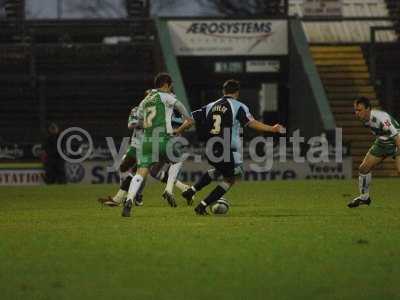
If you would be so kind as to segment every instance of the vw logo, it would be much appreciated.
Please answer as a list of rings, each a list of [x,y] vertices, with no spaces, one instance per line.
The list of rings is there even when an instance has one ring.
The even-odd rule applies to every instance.
[[[84,167],[80,164],[72,163],[66,163],[65,170],[66,168],[66,175],[68,182],[74,183],[78,183],[82,181],[85,175],[85,171]]]

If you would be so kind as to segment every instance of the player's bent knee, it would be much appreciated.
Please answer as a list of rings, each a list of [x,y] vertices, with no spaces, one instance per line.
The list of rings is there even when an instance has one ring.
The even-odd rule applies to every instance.
[[[128,171],[129,169],[129,168],[128,164],[126,164],[122,163],[120,166],[119,170],[123,173]]]
[[[234,185],[235,181],[235,180],[234,176],[233,178],[225,178],[225,180],[230,186]]]
[[[359,167],[359,173],[362,174],[368,174],[370,172],[370,168],[363,164],[362,163]]]
[[[122,162],[119,169],[121,173],[122,172],[126,172],[130,170],[131,168],[135,167],[136,163],[137,162],[133,159],[131,159],[125,158]]]
[[[150,175],[154,178],[159,180],[161,177],[162,165],[160,164],[152,164],[154,165],[150,166],[149,171]]]

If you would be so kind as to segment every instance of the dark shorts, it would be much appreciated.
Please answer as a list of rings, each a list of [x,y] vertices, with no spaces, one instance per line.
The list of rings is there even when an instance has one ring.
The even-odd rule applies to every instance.
[[[224,161],[225,160],[219,161],[213,161],[206,153],[206,156],[210,165],[214,167],[222,176],[226,178],[230,178],[238,176],[241,176],[243,173],[243,167],[241,161],[240,162],[236,159],[235,161],[236,154],[235,156],[233,152],[230,153],[230,158]]]
[[[235,164],[220,162],[222,163],[216,163],[208,162],[225,178],[230,178],[240,176],[242,176],[243,172],[243,168],[242,164],[233,165]]]

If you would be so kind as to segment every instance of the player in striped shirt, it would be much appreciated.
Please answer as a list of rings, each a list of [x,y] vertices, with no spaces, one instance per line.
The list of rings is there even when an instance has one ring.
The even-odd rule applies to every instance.
[[[400,126],[397,120],[396,120],[386,112],[379,110],[372,109],[369,98],[364,97],[360,97],[354,101],[354,106],[356,117],[363,122],[364,126],[370,129],[377,138],[369,150],[364,159],[359,167],[359,187],[360,195],[351,201],[348,205],[349,208],[353,208],[363,204],[368,206],[371,202],[369,191],[369,187],[372,179],[371,172],[374,168],[376,166],[388,157],[392,157],[395,161],[398,172],[400,173]]]
[[[192,119],[183,105],[172,93],[172,79],[169,74],[161,73],[155,77],[155,88],[145,98],[140,104],[138,110],[138,117],[143,120],[144,135],[142,140],[138,157],[138,169],[131,182],[127,198],[124,202],[124,206],[122,212],[122,217],[130,217],[133,202],[142,185],[149,173],[152,166],[162,164],[169,161],[169,145],[170,140],[174,134],[180,134],[184,131],[192,126]],[[175,184],[177,176],[182,165],[182,162],[177,162],[170,167],[168,174],[168,179],[166,188],[163,194],[163,198],[173,207],[177,206],[172,191],[173,185]],[[183,121],[182,125],[177,128],[173,128],[172,123],[172,117],[174,110],[178,111],[182,117]]]
[[[141,146],[143,135],[143,122],[138,115],[138,107],[136,106],[130,112],[128,120],[128,129],[132,131],[131,144],[124,155],[119,168],[120,180],[120,187],[117,193],[114,197],[101,198],[97,199],[100,203],[111,207],[119,206],[126,199],[131,181],[137,169],[138,154],[138,150]],[[153,178],[162,182],[167,183],[168,179],[168,173],[170,166],[169,164],[165,171],[164,165],[160,165],[155,168],[151,169],[150,173]],[[143,199],[142,192],[146,183],[143,183],[134,200],[135,206],[143,206]],[[182,191],[188,190],[189,186],[176,179],[175,186]],[[174,118],[175,124],[181,122],[178,118]],[[146,90],[145,97],[149,94],[151,90]]]

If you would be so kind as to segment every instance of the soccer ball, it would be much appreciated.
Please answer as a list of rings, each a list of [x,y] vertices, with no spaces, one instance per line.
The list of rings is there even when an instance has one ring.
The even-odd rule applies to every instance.
[[[230,204],[226,199],[222,198],[221,198],[215,202],[211,205],[211,212],[214,214],[227,214],[227,213],[229,210]]]

